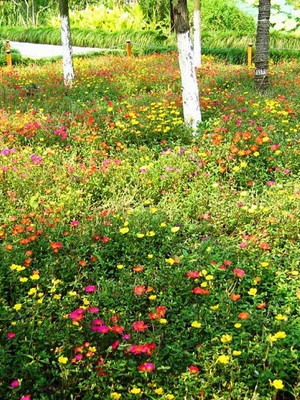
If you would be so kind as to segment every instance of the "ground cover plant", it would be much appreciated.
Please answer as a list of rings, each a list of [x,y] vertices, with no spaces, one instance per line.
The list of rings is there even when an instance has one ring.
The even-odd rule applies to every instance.
[[[299,163],[299,66],[293,62],[271,66],[271,89],[262,97],[253,91],[253,69],[216,62],[211,58],[204,58],[202,68],[198,70],[203,118],[198,137],[193,138],[183,124],[179,73],[176,53],[132,58],[113,56],[75,59],[76,84],[70,91],[64,88],[60,62],[49,65],[2,69],[0,127],[0,304],[1,308],[0,398],[13,400],[58,399],[223,399],[297,399],[300,395],[299,375],[300,299],[299,276],[299,200],[300,194]]]

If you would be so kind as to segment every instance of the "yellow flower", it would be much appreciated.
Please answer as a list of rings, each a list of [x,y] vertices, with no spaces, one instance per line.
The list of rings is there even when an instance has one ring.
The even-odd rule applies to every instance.
[[[155,232],[153,231],[148,231],[147,233],[146,231],[146,236],[151,237],[155,236]]]
[[[162,227],[166,227],[168,225],[164,222],[163,222],[159,225]]]
[[[24,268],[26,267],[18,265],[14,264],[13,263],[10,267],[11,270],[17,270],[15,271],[20,272],[26,269]]]
[[[174,398],[174,395],[170,394],[168,394],[165,396],[167,400],[174,400],[175,396]]]
[[[207,275],[206,274],[205,279],[209,281],[214,279],[213,275]]]
[[[37,289],[36,288],[32,288],[28,291],[28,295],[33,295],[37,293]]]
[[[145,235],[142,233],[137,233],[136,237],[137,235],[137,238],[143,238]]]
[[[285,332],[281,331],[280,331],[276,333],[275,333],[274,337],[277,339],[285,338],[287,336]]]
[[[272,342],[273,342],[277,341],[277,337],[276,339],[275,335],[268,335],[267,337],[267,341]]]
[[[153,254],[148,254],[148,258],[151,259],[153,258]]]
[[[13,308],[15,311],[19,311],[22,307],[22,304],[18,303],[14,305]]]
[[[232,341],[232,336],[228,334],[224,334],[223,336],[222,334],[221,341],[223,343],[227,343]]]
[[[118,264],[117,267],[117,269],[123,269],[124,267],[124,265],[120,264]]]
[[[230,360],[230,357],[226,355],[222,355],[217,358],[217,362],[224,364],[228,364]]]
[[[168,321],[166,319],[162,318],[160,318],[159,321],[161,324],[167,324]]]
[[[157,296],[155,295],[151,295],[147,298],[149,298],[149,300],[154,301],[152,300],[156,300]]]
[[[172,233],[175,233],[179,231],[180,229],[180,227],[176,226],[177,227],[172,227],[171,230]]]
[[[200,286],[203,288],[207,287],[208,285],[208,283],[206,282],[202,282]]]
[[[28,278],[26,277],[22,277],[18,280],[21,282],[27,282],[28,280]]]
[[[212,306],[209,308],[213,311],[215,311],[219,309],[219,304]]]
[[[282,380],[276,379],[272,382],[271,381],[271,385],[275,387],[277,389],[282,389],[284,388],[284,384],[283,384]]]
[[[233,356],[239,356],[241,353],[241,351],[234,350],[233,353],[232,351]]]
[[[259,264],[263,267],[268,267],[269,265],[269,263],[267,262],[262,262]]]
[[[110,398],[116,400],[120,399],[121,398],[121,394],[116,392],[112,392],[110,395]]]
[[[160,388],[155,389],[154,392],[159,395],[163,394],[164,393],[164,389],[160,387]]]
[[[237,323],[233,326],[238,329],[242,327],[242,324],[241,323]]]
[[[57,300],[61,299],[61,294],[56,294],[52,297]]]
[[[150,207],[150,212],[152,213],[156,213],[158,209],[156,207],[152,207],[151,209]]]
[[[86,306],[89,306],[90,305],[90,301],[88,299],[84,298],[83,300],[83,304]]]
[[[38,280],[40,278],[39,274],[34,274],[30,276],[30,279],[33,280]]]
[[[254,296],[257,294],[257,289],[255,288],[251,288],[248,292],[249,295]]]
[[[69,296],[76,296],[77,294],[77,292],[75,291],[70,291],[68,292]]]
[[[61,364],[66,364],[68,362],[68,358],[63,356],[61,356],[58,358],[58,362]]]
[[[201,323],[197,321],[193,321],[191,325],[191,327],[198,328],[202,327],[201,326]]]
[[[282,321],[285,320],[283,321],[287,320],[288,317],[285,315],[280,314],[276,315],[275,319],[279,321]]]
[[[88,351],[95,353],[97,350],[95,346],[90,346],[89,348],[88,346]]]
[[[140,394],[141,393],[141,389],[139,388],[134,387],[134,388],[129,391],[133,394]]]
[[[169,258],[164,260],[171,265],[173,265],[175,261],[174,260],[173,258]]]
[[[129,228],[128,227],[124,227],[119,230],[119,231],[121,234],[125,234],[129,232]]]

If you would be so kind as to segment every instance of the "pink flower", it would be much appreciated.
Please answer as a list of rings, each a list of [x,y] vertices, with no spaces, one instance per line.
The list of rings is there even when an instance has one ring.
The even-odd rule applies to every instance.
[[[81,223],[77,220],[72,220],[70,223],[71,226],[74,227],[81,225],[79,224]]]
[[[97,290],[97,286],[95,285],[90,285],[88,286],[84,288],[86,289],[84,289],[86,293],[92,293],[96,291]]]
[[[269,250],[271,248],[270,244],[269,244],[266,242],[262,242],[259,246],[260,249],[265,250]]]
[[[20,381],[18,380],[13,380],[10,385],[12,388],[16,388],[20,386]]]
[[[146,291],[146,287],[144,286],[137,286],[134,288],[134,292],[135,294],[140,296],[141,295]]]
[[[239,268],[235,269],[234,269],[233,273],[239,278],[243,278],[245,275],[245,271],[241,269],[237,269]]]
[[[26,396],[22,396],[19,400],[31,400],[31,395],[24,395]]]
[[[16,335],[14,332],[8,332],[6,335],[8,339],[12,339],[17,336]]]
[[[138,365],[138,370],[144,372],[151,372],[155,369],[155,365],[152,363],[145,363],[143,364],[139,366]]]
[[[100,311],[98,307],[92,306],[87,309],[87,311],[91,313],[98,313]]]

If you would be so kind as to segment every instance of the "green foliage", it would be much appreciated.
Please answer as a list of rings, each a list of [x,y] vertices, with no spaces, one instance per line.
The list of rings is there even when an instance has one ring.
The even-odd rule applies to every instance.
[[[225,1],[221,0],[202,0],[202,20],[203,30],[207,31],[211,30],[216,31],[229,31],[233,29],[236,31],[241,31],[248,34],[255,34],[255,23],[252,17],[242,12],[235,6],[234,1],[230,0]]]

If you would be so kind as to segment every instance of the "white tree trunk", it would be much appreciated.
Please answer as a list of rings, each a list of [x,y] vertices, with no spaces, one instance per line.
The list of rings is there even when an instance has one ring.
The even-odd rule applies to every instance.
[[[179,57],[179,63],[181,74],[182,93],[183,105],[183,109],[184,119],[187,124],[193,129],[193,134],[196,134],[198,124],[201,122],[201,114],[199,100],[199,93],[198,86],[194,64],[193,51],[189,31],[184,33],[177,33],[177,41]]]
[[[72,55],[71,34],[70,30],[69,19],[67,15],[61,15],[61,37],[62,43],[63,63],[63,67],[64,85],[71,87],[73,83],[75,78],[73,64]]]
[[[194,31],[194,65],[196,68],[200,68],[202,63],[201,56],[202,49],[201,46],[201,14],[200,10],[195,8],[193,17]]]

